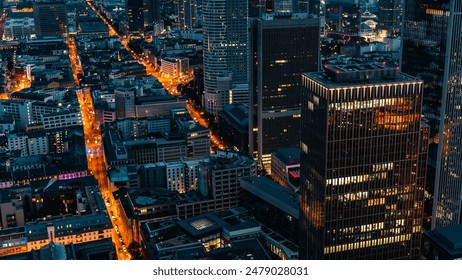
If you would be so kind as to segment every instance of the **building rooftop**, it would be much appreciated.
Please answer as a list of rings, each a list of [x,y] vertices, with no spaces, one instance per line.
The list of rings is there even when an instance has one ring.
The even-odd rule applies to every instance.
[[[154,104],[156,104],[164,102],[178,102],[179,100],[183,100],[186,98],[181,96],[162,95],[157,95],[159,96],[147,96],[137,97],[136,102],[137,105]]]
[[[147,207],[156,205],[169,204],[175,204],[182,200],[181,195],[174,191],[170,191],[166,189],[158,188],[152,188],[148,189],[142,188],[144,189],[134,189],[128,191],[128,196],[130,200],[134,207]]]
[[[211,170],[220,170],[224,169],[241,167],[255,165],[255,161],[246,155],[238,153],[231,149],[227,148],[228,149],[218,150],[215,155],[211,155],[209,163],[204,164],[211,166]]]
[[[243,128],[247,127],[248,123],[248,110],[244,104],[238,103],[232,103],[234,104],[229,104],[225,106],[222,113],[227,115],[230,117]]]
[[[207,213],[177,222],[178,227],[181,229],[191,237],[196,238],[200,237],[200,236],[209,234],[215,231],[221,231],[222,228],[228,226],[228,223],[224,221],[212,213]]]
[[[428,231],[424,231],[424,237],[432,242],[436,246],[439,251],[442,251],[453,259],[462,258],[462,224],[455,225],[446,227],[436,228],[433,230]]]
[[[323,65],[323,72],[305,73],[304,75],[316,81],[329,88],[351,86],[352,82],[356,85],[375,84],[394,82],[405,82],[420,81],[414,77],[401,72],[398,65],[384,61],[380,63],[367,59],[348,59],[350,60],[337,62]]]
[[[255,238],[250,238],[237,241],[234,241],[232,247],[224,248],[216,250],[206,254],[201,255],[192,259],[201,260],[270,260],[272,259],[268,252],[268,251],[261,239]]]
[[[289,147],[287,148],[281,148],[276,150],[273,154],[276,157],[282,162],[286,165],[290,165],[299,164],[300,162],[300,152],[299,148],[293,147]]]
[[[260,177],[252,177],[241,179],[241,187],[245,190],[264,200],[294,217],[297,218],[299,217],[299,195],[293,191],[286,188],[268,178],[262,176]]]

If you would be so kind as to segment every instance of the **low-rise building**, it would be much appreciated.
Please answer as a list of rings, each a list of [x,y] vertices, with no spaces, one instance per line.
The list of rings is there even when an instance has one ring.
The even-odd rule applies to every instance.
[[[260,177],[254,177],[244,178],[240,180],[242,189],[240,199],[240,205],[248,210],[250,215],[258,221],[279,234],[294,243],[298,243],[299,229],[299,195],[293,191],[286,188],[268,178],[262,176]]]
[[[95,186],[97,181],[91,177],[71,180],[51,180],[35,182],[28,189],[21,192],[6,191],[15,194],[11,201],[15,199],[23,208],[24,216],[29,217],[29,221],[21,225],[17,223],[0,230],[0,258],[41,249],[48,245],[55,243],[65,245],[86,243],[112,238],[112,225],[99,190]],[[66,203],[65,207],[63,202],[56,203],[56,197],[62,197]],[[11,217],[10,212],[1,208],[5,213],[5,217]],[[35,207],[29,207],[32,203]],[[9,225],[7,220],[6,225]]]
[[[190,70],[189,67],[189,59],[187,58],[171,57],[166,57],[162,59],[161,60],[161,64],[160,71],[162,75],[170,77],[179,77],[183,76],[188,75]]]
[[[300,167],[300,152],[299,148],[295,147],[289,147],[287,148],[281,148],[277,150],[271,154],[271,173],[272,179],[283,186],[288,188],[294,191],[298,191],[299,187]]]

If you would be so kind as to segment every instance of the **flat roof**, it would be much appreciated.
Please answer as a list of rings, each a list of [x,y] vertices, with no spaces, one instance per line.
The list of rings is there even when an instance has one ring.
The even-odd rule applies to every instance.
[[[207,213],[200,215],[196,216],[177,222],[177,225],[190,236],[195,237],[211,233],[212,232],[221,230],[223,227],[228,226],[228,223],[218,217],[212,213]]]
[[[455,225],[446,227],[435,228],[434,230],[424,231],[424,236],[428,239],[441,250],[445,252],[449,255],[455,258],[462,258],[462,224]]]
[[[422,81],[407,74],[400,72],[397,75],[395,79],[377,79],[371,80],[355,81],[354,83],[348,82],[335,82],[330,78],[323,72],[313,72],[309,73],[304,73],[301,75],[316,81],[326,87],[331,88],[337,88],[350,87],[360,85],[373,85],[387,83],[413,82]]]
[[[286,165],[291,165],[295,164],[300,163],[300,152],[299,148],[295,147],[286,147],[288,148],[283,148],[277,149],[275,152],[271,153]]]
[[[241,187],[245,190],[264,200],[285,212],[298,219],[299,217],[299,195],[293,191],[286,188],[268,178],[262,176],[260,177],[252,177],[241,179]]]

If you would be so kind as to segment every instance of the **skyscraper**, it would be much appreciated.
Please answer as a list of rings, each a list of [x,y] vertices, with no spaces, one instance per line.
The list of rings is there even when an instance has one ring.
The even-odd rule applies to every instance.
[[[248,0],[249,8],[249,16],[250,18],[255,17],[260,17],[262,13],[266,10],[266,1],[264,0]]]
[[[58,36],[67,34],[67,13],[66,4],[63,2],[36,2],[33,7],[34,14],[35,32],[37,37],[50,36]]]
[[[307,6],[308,14],[313,15],[319,16],[321,12],[321,1],[324,2],[326,1],[324,0],[306,0],[308,1],[305,5]]]
[[[300,209],[300,259],[418,259],[420,255],[421,232],[426,164],[428,129],[421,122],[421,110],[423,82],[411,76],[401,73],[398,67],[364,62],[336,65],[326,65],[323,73],[309,73],[303,75],[301,146],[300,192],[301,196]]]
[[[273,12],[278,13],[290,13],[294,12],[293,7],[294,1],[292,0],[274,0],[273,8]]]
[[[321,4],[321,12],[325,11],[326,31],[329,32],[340,33],[353,34],[355,35],[359,33],[360,29],[360,9],[358,0],[328,0],[324,1],[319,1]]]
[[[144,25],[148,25],[154,23],[152,22],[156,22],[160,21],[161,17],[161,9],[160,0],[144,0]]]
[[[433,153],[430,153],[429,167],[435,170],[435,180],[430,176],[428,181],[431,191],[434,186],[434,195],[432,219],[432,228],[462,223],[461,207],[462,193],[462,182],[460,178],[462,174],[462,156],[459,146],[461,134],[461,126],[459,121],[461,114],[461,95],[460,81],[462,68],[461,53],[461,39],[459,35],[462,30],[461,14],[462,10],[462,3],[458,1],[441,0],[435,1],[426,0],[422,1],[412,0],[407,0],[405,7],[403,38],[402,69],[407,73],[420,76],[426,83],[424,94],[423,107],[424,116],[429,120],[430,128],[430,139],[434,146],[438,145],[438,149],[432,149]]]
[[[196,26],[196,22],[198,19],[196,18],[197,14],[197,5],[196,0],[175,0],[175,5],[176,13],[178,17],[178,27],[181,29],[190,29]]]
[[[250,130],[249,135],[250,152],[262,167],[269,171],[271,157],[271,153],[282,147],[299,146],[300,132],[301,73],[319,70],[319,19],[309,19],[305,13],[303,18],[297,18],[285,15],[278,16],[271,14],[264,14],[263,19],[255,20],[252,24],[252,55],[251,88],[252,94],[249,117]]]
[[[400,30],[402,25],[402,6],[403,0],[379,0],[378,19],[378,30],[383,32],[387,36],[395,36],[400,34]]]
[[[204,103],[206,111],[216,114],[219,111],[232,99],[227,95],[231,94],[232,88],[229,88],[223,91],[224,85],[220,86],[219,78],[228,77],[232,79],[230,84],[225,78],[222,82],[229,84],[233,87],[236,85],[245,85],[248,89],[249,75],[249,59],[248,54],[249,50],[248,37],[248,0],[203,0],[203,15],[204,53],[203,51],[204,63]]]
[[[462,82],[462,39],[460,35],[462,32],[462,1],[451,1],[445,7],[443,14],[449,17],[447,32],[447,42],[444,60],[444,69],[441,104],[441,111],[439,131],[439,141],[438,145],[435,187],[433,210],[432,228],[437,227],[453,225],[462,223],[462,150],[460,145],[462,138]]]
[[[128,31],[132,34],[142,34],[144,30],[144,1],[142,0],[127,0],[126,4],[127,14]]]
[[[440,0],[436,1],[430,0],[406,0],[404,20],[402,58],[401,64],[402,71],[409,74],[423,79],[425,83],[423,105],[423,112],[430,125],[430,136],[438,143],[437,136],[439,132],[440,115],[443,92],[443,78],[445,66],[445,58],[447,42],[449,13],[447,5],[450,0]],[[430,154],[430,163],[434,168],[436,165],[436,157]]]

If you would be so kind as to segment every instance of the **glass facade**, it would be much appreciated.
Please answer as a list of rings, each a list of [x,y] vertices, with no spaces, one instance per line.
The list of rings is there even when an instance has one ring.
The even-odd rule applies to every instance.
[[[447,42],[447,32],[449,15],[448,6],[449,0],[407,0],[405,8],[403,38],[402,63],[402,71],[409,74],[424,80],[425,84],[423,98],[423,112],[430,125],[430,136],[437,142],[439,129],[445,59],[446,46]],[[431,158],[429,163],[437,161]]]
[[[381,66],[375,66],[377,71],[395,71],[396,77],[374,78],[374,71],[363,71],[349,67],[347,73],[360,73],[356,78],[335,82],[321,73],[303,74],[301,151],[300,190],[301,197],[300,212],[301,228],[300,259],[418,259],[420,255],[424,191],[426,167],[428,130],[421,122],[421,114],[423,82],[405,74],[399,73],[399,69],[378,70]]]
[[[326,1],[326,4],[324,5],[325,17],[325,28],[327,32],[341,33],[355,35],[359,34],[360,28],[360,19],[361,17],[360,8],[357,1]]]
[[[248,0],[205,0],[202,2],[203,22],[204,48],[203,56],[204,66],[204,106],[206,111],[216,114],[223,109],[224,104],[220,104],[219,99],[220,86],[218,81],[220,77],[228,76],[232,77],[232,85],[239,84],[248,86],[249,80],[249,47]]]
[[[462,150],[460,145],[462,138],[462,66],[462,1],[451,1],[446,7],[449,11],[449,16],[447,34],[447,43],[445,57],[441,104],[441,119],[439,137],[434,201],[433,206],[433,211],[432,228],[453,225],[462,223],[461,206],[462,208]]]
[[[61,36],[67,34],[67,10],[65,2],[44,2],[42,3],[34,3],[33,9],[34,13],[35,33],[37,37],[52,36]]]
[[[253,108],[252,120],[250,123],[254,133],[250,133],[250,151],[256,152],[259,163],[264,165],[266,170],[269,170],[271,154],[279,147],[299,146],[300,128],[301,73],[318,70],[319,60],[319,19],[293,19],[289,17],[280,18],[275,16],[274,18],[256,20],[253,25],[252,36],[253,43],[252,50],[253,55],[252,68]]]
[[[197,26],[196,25],[197,19],[196,20],[197,8],[197,4],[195,0],[175,0],[175,3],[176,13],[178,16],[178,27],[181,29],[190,29]]]
[[[386,32],[388,36],[399,36],[401,27],[402,19],[402,6],[403,0],[378,0],[379,7],[378,14],[378,29]]]
[[[127,14],[127,18],[128,30],[130,33],[141,34],[143,33],[144,27],[144,5],[143,1],[135,0],[127,0],[126,4]]]

